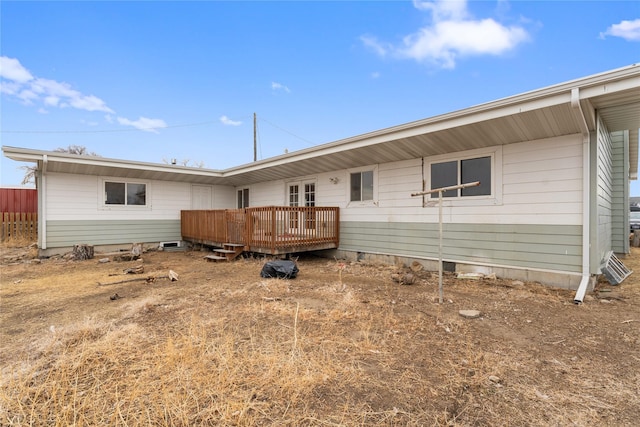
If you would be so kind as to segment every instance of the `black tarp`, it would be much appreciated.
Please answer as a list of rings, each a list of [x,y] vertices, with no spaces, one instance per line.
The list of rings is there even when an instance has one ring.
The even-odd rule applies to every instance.
[[[260,276],[264,278],[276,278],[295,279],[299,271],[298,267],[293,261],[287,260],[278,260],[276,261],[272,261],[265,263],[261,271]]]

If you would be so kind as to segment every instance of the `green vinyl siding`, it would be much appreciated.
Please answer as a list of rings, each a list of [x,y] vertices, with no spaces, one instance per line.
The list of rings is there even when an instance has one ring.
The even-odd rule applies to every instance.
[[[596,253],[591,255],[597,258],[592,260],[591,267],[598,266],[602,261],[606,253],[610,251],[612,247],[612,216],[613,185],[612,139],[603,122],[599,119],[597,128],[596,161],[596,167],[594,171],[597,175],[597,183],[595,188],[596,216],[596,234],[591,236],[592,248],[596,248]]]
[[[141,242],[156,242],[181,240],[180,219],[176,220],[95,220],[69,221],[53,220],[47,221],[47,247],[51,248],[71,246],[75,244],[105,245]]]
[[[443,257],[446,261],[485,264],[570,272],[580,272],[582,261],[582,227],[578,225],[450,224],[443,224]],[[439,255],[439,232],[437,223],[340,222],[340,249],[344,250],[411,257],[437,259]]]
[[[613,171],[612,192],[612,251],[619,253],[630,253],[629,237],[629,224],[628,220],[629,206],[629,150],[628,131],[623,132],[615,132],[611,134]]]

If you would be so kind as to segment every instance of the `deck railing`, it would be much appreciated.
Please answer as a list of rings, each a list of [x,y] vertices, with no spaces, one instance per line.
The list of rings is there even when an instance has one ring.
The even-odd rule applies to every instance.
[[[290,253],[324,249],[337,248],[339,243],[339,207],[303,207],[267,206],[228,210],[195,210],[181,211],[181,219],[182,239],[202,244],[219,245],[226,243],[244,244],[245,250],[273,254]]]

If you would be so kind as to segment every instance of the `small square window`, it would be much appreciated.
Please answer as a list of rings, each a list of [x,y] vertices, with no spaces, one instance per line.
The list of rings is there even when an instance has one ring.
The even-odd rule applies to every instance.
[[[352,173],[351,178],[350,201],[364,201],[373,200],[373,171],[364,171],[362,172]]]
[[[105,204],[116,205],[124,205],[126,198],[126,184],[119,182],[105,182]]]
[[[142,206],[146,205],[146,185],[137,183],[127,183],[127,205],[133,205]]]

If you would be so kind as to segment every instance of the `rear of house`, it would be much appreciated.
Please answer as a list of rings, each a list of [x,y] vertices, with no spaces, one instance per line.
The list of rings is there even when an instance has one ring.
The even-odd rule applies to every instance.
[[[220,171],[108,159],[8,147],[2,147],[5,155],[16,160],[37,162],[41,219],[40,247],[44,254],[80,243],[103,245],[180,240],[180,211],[191,209],[225,209],[267,206],[337,206],[340,210],[340,247],[324,255],[395,262],[416,260],[433,268],[438,257],[438,201],[431,195],[412,197],[411,193],[480,180],[480,186],[445,193],[442,202],[444,254],[447,268],[463,271],[495,272],[499,276],[532,280],[572,288],[585,288],[600,271],[601,261],[608,252],[629,253],[629,180],[637,178],[640,117],[640,67],[635,65],[427,119],[401,125]]]

